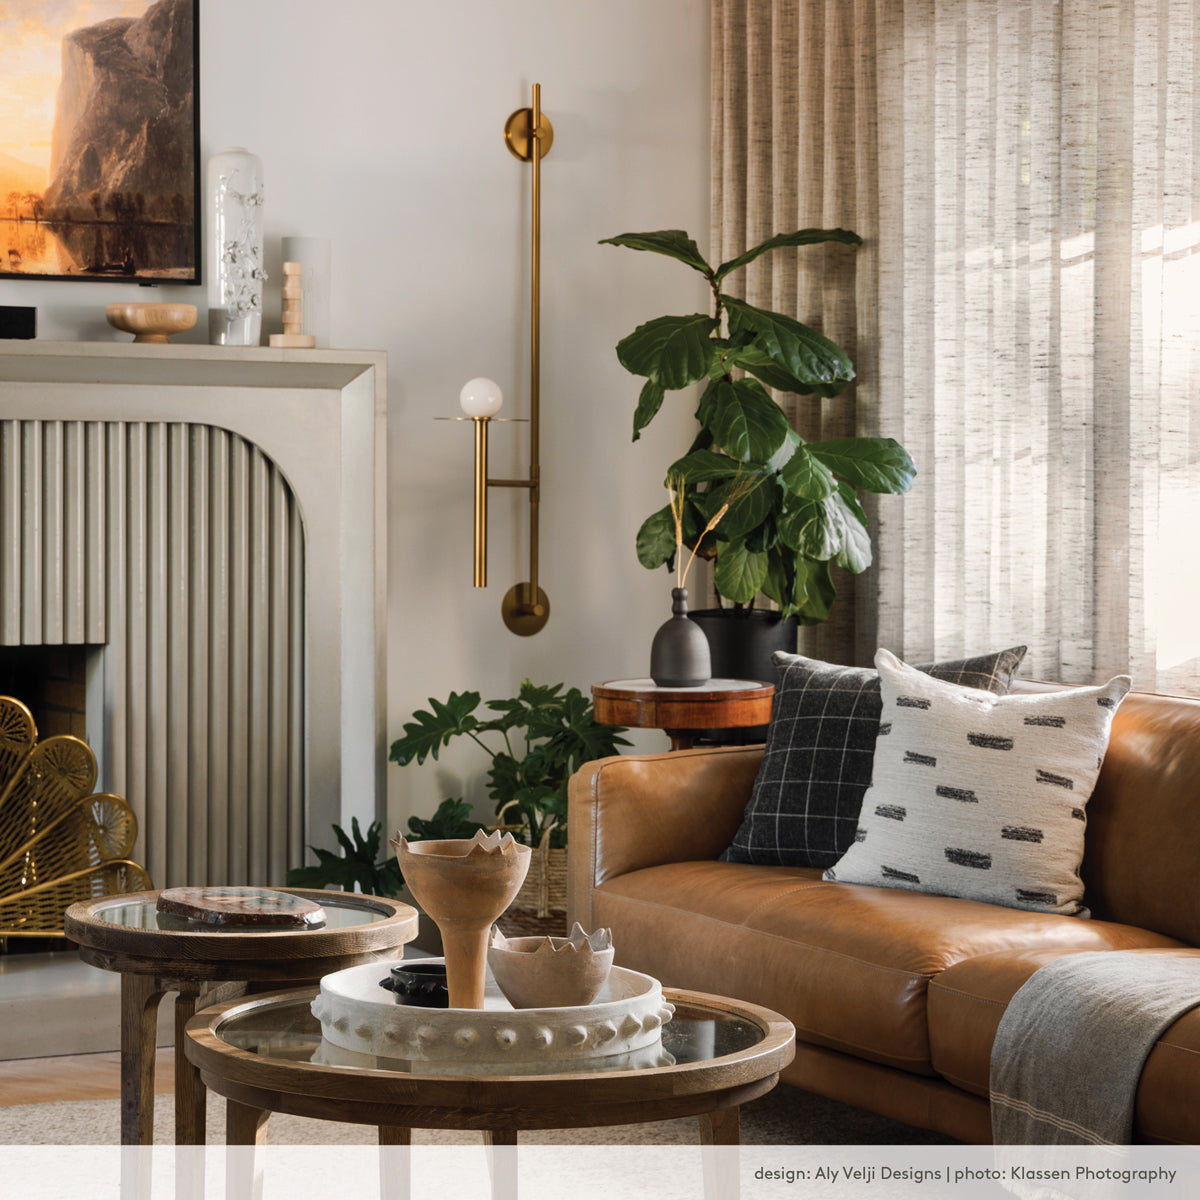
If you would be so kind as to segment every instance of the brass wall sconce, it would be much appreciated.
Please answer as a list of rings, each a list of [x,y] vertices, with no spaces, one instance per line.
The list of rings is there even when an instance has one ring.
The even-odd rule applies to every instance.
[[[540,162],[553,143],[553,126],[540,110],[540,84],[533,84],[532,107],[517,110],[507,119],[503,133],[506,145],[515,158],[532,164],[530,396],[530,431],[529,476],[523,479],[495,479],[488,477],[488,427],[501,407],[502,391],[491,379],[477,378],[469,381],[460,392],[460,403],[467,418],[474,422],[475,438],[474,507],[474,587],[486,587],[488,489],[492,487],[525,488],[529,494],[529,578],[510,587],[502,601],[502,617],[509,630],[524,637],[540,632],[549,618],[550,602],[538,583],[540,480],[539,440],[540,426]]]

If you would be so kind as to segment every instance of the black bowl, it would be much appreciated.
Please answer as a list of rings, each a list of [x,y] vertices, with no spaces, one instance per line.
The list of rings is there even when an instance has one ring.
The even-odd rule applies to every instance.
[[[380,981],[380,986],[393,992],[398,1003],[421,1007],[448,1008],[448,990],[446,980],[446,968],[444,963],[417,962],[397,965],[391,968],[389,977]]]

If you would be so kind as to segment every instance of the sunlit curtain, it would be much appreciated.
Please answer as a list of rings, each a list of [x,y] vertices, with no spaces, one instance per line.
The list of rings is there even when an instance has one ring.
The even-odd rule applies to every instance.
[[[1028,641],[1027,674],[1078,682],[1128,670],[1142,688],[1200,693],[1200,571],[1195,569],[1200,529],[1200,116],[1200,0],[891,0],[714,1],[714,58],[736,57],[752,79],[766,60],[773,106],[805,130],[799,141],[833,188],[842,175],[834,163],[852,163],[849,199],[812,208],[806,179],[795,179],[800,225],[822,223],[838,211],[868,240],[853,266],[860,384],[854,409],[859,431],[894,435],[910,450],[922,474],[908,496],[883,499],[876,508],[877,565],[860,580],[852,649],[860,662],[880,643],[912,660]],[[714,62],[715,235],[725,249],[736,244],[736,208],[778,210],[761,164],[738,177],[725,166],[731,127],[743,127],[746,159],[780,154],[775,138],[749,134],[762,120],[725,86],[730,67]],[[773,175],[773,193],[790,185]]]

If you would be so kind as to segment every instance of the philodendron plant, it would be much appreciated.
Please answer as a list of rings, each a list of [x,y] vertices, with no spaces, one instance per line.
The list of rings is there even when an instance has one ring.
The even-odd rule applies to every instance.
[[[489,701],[483,706],[497,715],[484,719],[476,715],[481,703],[480,692],[451,693],[444,703],[430,698],[430,709],[415,711],[402,736],[391,744],[389,759],[401,765],[439,758],[439,750],[456,737],[465,736],[478,744],[492,760],[487,782],[498,820],[513,827],[516,838],[536,847],[549,834],[549,848],[565,848],[567,837],[567,792],[570,776],[588,761],[617,753],[630,743],[621,736],[625,729],[596,723],[592,701],[574,687],[563,692],[564,684],[536,685],[526,678],[515,697]],[[439,808],[433,820],[465,820],[467,806],[447,799]],[[428,828],[426,823],[413,818],[409,825],[421,836],[472,836],[464,830],[455,834]]]
[[[780,391],[825,397],[837,396],[855,376],[850,359],[836,343],[791,317],[753,306],[722,290],[727,277],[769,250],[825,242],[859,245],[862,239],[847,230],[808,229],[775,236],[714,269],[684,230],[624,234],[601,242],[667,255],[703,274],[713,294],[713,313],[658,317],[640,326],[617,344],[618,359],[628,371],[645,378],[633,420],[633,441],[658,413],[666,392],[704,383],[696,416],[701,428],[688,452],[667,469],[667,487],[684,494],[682,521],[684,544],[714,562],[714,586],[719,596],[739,607],[751,604],[760,592],[807,625],[827,620],[836,593],[829,566],[833,562],[857,574],[871,563],[871,543],[858,492],[901,493],[910,488],[916,469],[904,448],[892,438],[856,437],[806,443],[794,430],[764,385]],[[672,565],[678,545],[675,519],[670,503],[645,520],[637,536],[638,560],[649,569]],[[699,544],[711,519],[727,502],[729,506],[707,544]]]

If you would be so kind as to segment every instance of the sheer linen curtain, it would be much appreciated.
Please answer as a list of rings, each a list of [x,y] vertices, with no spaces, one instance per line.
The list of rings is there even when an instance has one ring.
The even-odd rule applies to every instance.
[[[787,210],[778,193],[795,192],[799,225],[825,224],[833,214],[868,239],[842,276],[799,281],[796,314],[805,320],[853,305],[859,380],[853,414],[859,432],[893,435],[910,450],[920,473],[911,493],[876,505],[876,566],[861,578],[843,661],[866,661],[879,643],[912,661],[1028,641],[1025,675],[1083,683],[1128,670],[1139,688],[1200,694],[1200,576],[1195,545],[1200,520],[1200,0],[794,0],[790,2],[714,0],[714,233],[726,258]],[[790,126],[799,130],[800,156],[776,140]],[[738,153],[781,166],[738,166]],[[813,202],[813,172],[822,183],[820,208]]]

